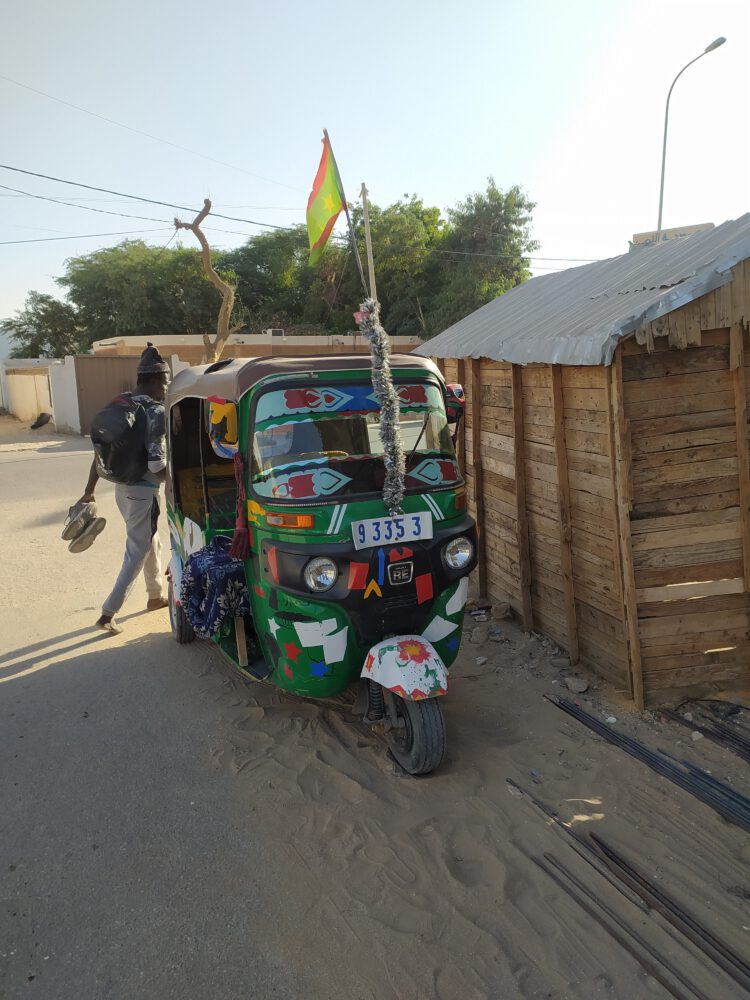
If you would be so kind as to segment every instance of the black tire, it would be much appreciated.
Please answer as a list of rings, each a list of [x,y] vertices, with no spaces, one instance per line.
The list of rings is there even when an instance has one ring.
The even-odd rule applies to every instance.
[[[195,634],[193,628],[188,620],[183,608],[175,603],[172,583],[170,580],[168,597],[170,620],[173,636],[176,641],[181,644],[186,644],[195,640]]]
[[[390,730],[388,734],[389,749],[397,761],[409,774],[416,775],[426,774],[435,770],[443,760],[446,746],[445,725],[439,698],[432,698],[419,701],[407,701],[393,694],[398,716],[405,722],[404,728]]]

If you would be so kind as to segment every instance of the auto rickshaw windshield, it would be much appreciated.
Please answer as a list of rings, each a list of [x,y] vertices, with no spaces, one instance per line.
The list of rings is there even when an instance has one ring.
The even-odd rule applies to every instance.
[[[251,489],[260,497],[275,501],[319,501],[329,497],[375,494],[382,490],[384,478],[383,445],[380,433],[380,409],[370,381],[270,389],[260,396],[255,407],[252,447]],[[440,388],[435,382],[396,382],[399,399],[401,440],[406,457],[406,490],[413,491],[452,486],[461,481]]]

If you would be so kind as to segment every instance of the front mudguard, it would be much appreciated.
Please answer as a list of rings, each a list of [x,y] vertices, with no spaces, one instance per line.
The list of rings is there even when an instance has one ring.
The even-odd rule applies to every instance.
[[[406,700],[417,701],[447,695],[448,685],[448,671],[442,659],[431,643],[422,636],[412,635],[390,637],[373,646],[368,653],[360,677],[370,680]]]

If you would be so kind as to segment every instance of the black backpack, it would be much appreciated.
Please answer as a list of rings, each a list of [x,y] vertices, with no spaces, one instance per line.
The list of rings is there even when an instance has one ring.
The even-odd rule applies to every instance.
[[[100,477],[114,483],[133,484],[142,479],[148,469],[148,458],[146,446],[147,421],[145,408],[128,393],[113,398],[92,420],[91,437],[95,452],[96,471]]]

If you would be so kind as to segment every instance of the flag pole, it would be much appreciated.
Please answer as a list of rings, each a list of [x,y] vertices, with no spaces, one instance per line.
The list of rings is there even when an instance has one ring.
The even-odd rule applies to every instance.
[[[361,260],[356,240],[353,226],[346,197],[335,157],[327,130],[324,127],[323,132],[329,148],[338,184],[343,197],[343,202],[353,254],[365,294],[367,297],[368,291]]]
[[[366,247],[370,287],[370,295],[372,299],[377,300],[377,295],[374,266],[370,226],[368,200],[368,192],[364,181],[361,187],[361,195],[363,207]]]

